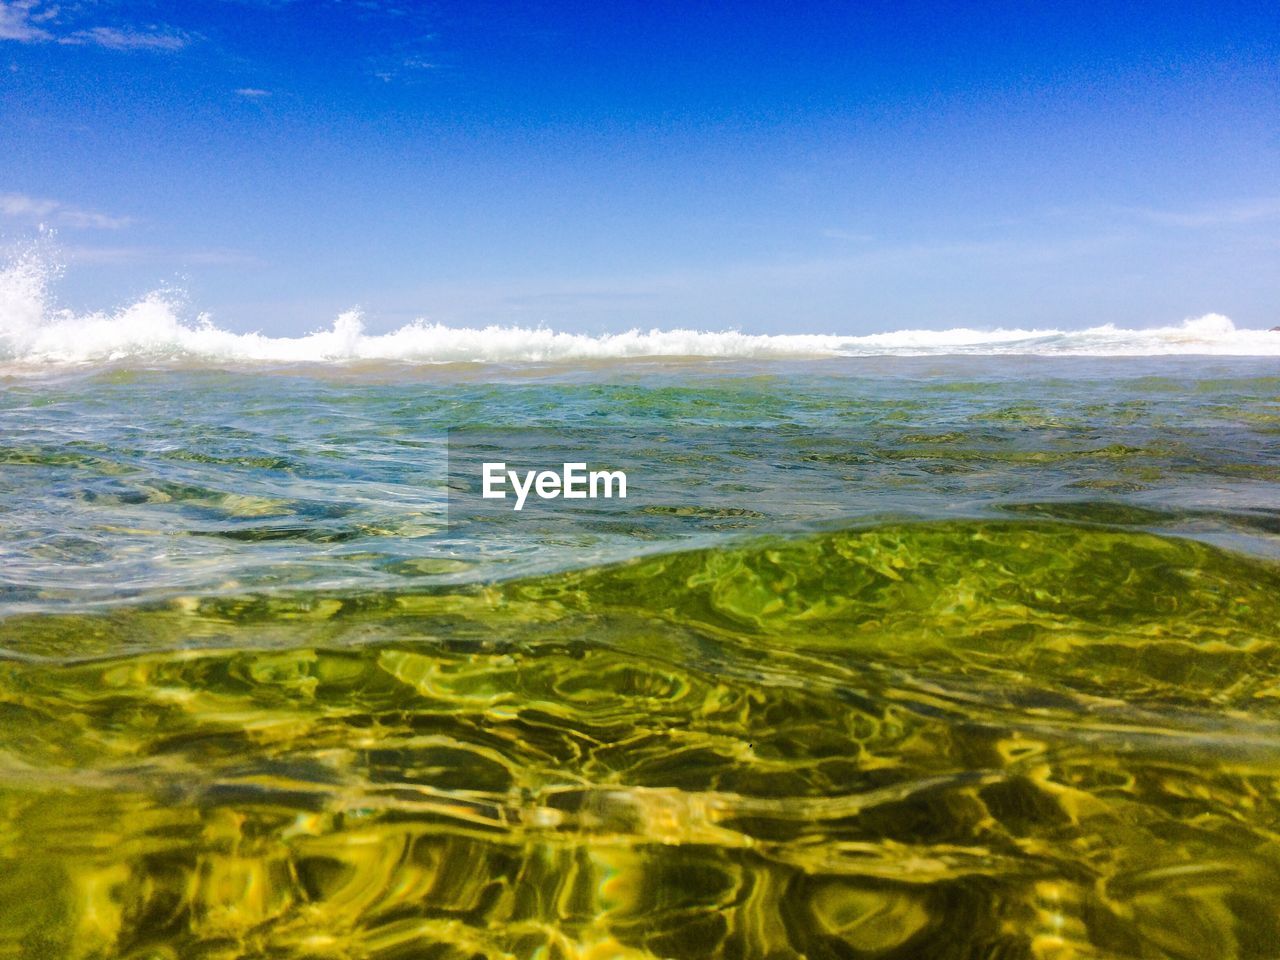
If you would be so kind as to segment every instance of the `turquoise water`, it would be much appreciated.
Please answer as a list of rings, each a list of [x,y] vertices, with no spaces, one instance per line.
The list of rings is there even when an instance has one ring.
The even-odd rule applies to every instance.
[[[787,534],[895,519],[1040,518],[1109,523],[1189,536],[1256,553],[1274,554],[1280,470],[1278,384],[1271,361],[972,359],[875,361],[634,363],[582,367],[384,366],[255,370],[114,370],[7,379],[0,402],[4,426],[0,588],[8,610],[282,589],[395,589],[425,584],[478,582],[619,560],[644,552],[721,544],[748,535]],[[446,430],[517,431],[531,427],[568,438],[590,435],[600,462],[632,462],[645,507],[619,516],[511,517],[480,529],[446,525]]]
[[[0,858],[0,957],[1269,957],[1280,940],[1280,707],[1280,379],[1269,359],[972,357],[424,366],[379,363],[258,367],[62,368],[8,375],[0,392]],[[635,497],[576,509],[477,513],[458,500],[459,444],[561,438],[603,464],[626,464]]]

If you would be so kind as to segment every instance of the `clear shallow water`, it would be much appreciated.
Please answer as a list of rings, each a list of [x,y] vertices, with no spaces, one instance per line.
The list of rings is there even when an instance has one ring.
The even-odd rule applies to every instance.
[[[0,713],[0,955],[98,957],[1269,957],[1280,937],[1279,809],[1280,383],[1271,360],[880,359],[874,360],[689,362],[497,367],[104,368],[9,377],[0,396]],[[646,498],[606,510],[477,518],[446,509],[445,430],[495,433],[532,427],[590,439],[600,458],[631,461]]]

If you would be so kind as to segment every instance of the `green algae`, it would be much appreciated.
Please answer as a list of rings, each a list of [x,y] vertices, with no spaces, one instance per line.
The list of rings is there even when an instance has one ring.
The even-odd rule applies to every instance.
[[[422,590],[197,597],[101,614],[39,614],[6,619],[0,677],[0,956],[100,958],[715,957],[1268,957],[1280,935],[1273,899],[1280,877],[1280,570],[1273,563],[1186,540],[1067,522],[1021,521],[896,524],[658,555],[627,562],[493,584]]]
[[[629,368],[156,370],[6,380],[0,406],[0,957],[45,958],[768,958],[1272,958],[1276,954],[1280,772],[1275,378],[1269,361],[899,359],[837,363],[661,365]],[[631,464],[646,497],[608,511],[476,518],[446,507],[445,430],[506,444],[535,436]]]

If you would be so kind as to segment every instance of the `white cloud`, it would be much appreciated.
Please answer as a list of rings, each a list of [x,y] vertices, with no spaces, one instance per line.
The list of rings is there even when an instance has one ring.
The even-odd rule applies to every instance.
[[[1280,218],[1280,197],[1271,197],[1236,203],[1207,206],[1196,209],[1179,210],[1134,209],[1133,213],[1155,223],[1167,225],[1194,228],[1246,223]]]
[[[0,0],[0,39],[26,43],[54,42],[71,46],[94,46],[117,51],[147,50],[157,52],[175,52],[189,45],[196,36],[164,25],[153,24],[141,29],[126,27],[98,26],[68,32],[65,23],[58,30],[60,8],[43,0]]]
[[[78,229],[119,229],[132,224],[132,218],[113,216],[80,208],[53,200],[14,193],[0,194],[0,216],[35,223],[51,223]]]
[[[1045,215],[1052,220],[1091,223],[1105,222],[1109,223],[1124,222],[1192,230],[1231,227],[1280,220],[1280,196],[1264,196],[1243,200],[1210,202],[1182,207],[1159,207],[1115,204],[1078,207],[1059,207],[1046,209]]]
[[[191,41],[191,35],[169,28],[155,27],[145,30],[125,29],[101,26],[85,30],[81,30],[59,39],[59,43],[70,45],[94,45],[107,49],[120,51],[147,50],[159,52],[175,52],[189,45]]]
[[[58,10],[57,6],[41,11],[42,3],[38,0],[0,0],[0,40],[10,40],[27,43],[42,42],[52,39],[52,34],[40,24],[48,21],[57,15]]]
[[[234,92],[240,96],[252,99],[257,99],[270,96],[271,92],[267,90],[258,88],[246,88],[237,88]]]
[[[875,238],[872,234],[864,232],[853,231],[837,228],[828,228],[821,231],[821,235],[826,239],[864,243],[873,241]]]
[[[104,265],[153,264],[158,263],[185,266],[236,266],[251,267],[260,266],[264,263],[259,257],[237,250],[220,248],[197,250],[178,250],[147,247],[124,247],[75,245],[60,249],[69,262],[76,263]]]

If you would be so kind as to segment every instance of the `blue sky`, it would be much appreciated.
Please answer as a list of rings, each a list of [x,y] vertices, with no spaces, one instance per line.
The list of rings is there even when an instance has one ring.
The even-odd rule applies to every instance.
[[[1216,310],[1247,326],[1280,325],[1280,5],[1269,3],[885,3],[829,2],[409,3],[396,0],[192,0],[182,2],[0,0],[0,240],[17,241],[51,225],[67,267],[59,294],[70,307],[105,307],[172,284],[227,328],[289,335],[328,325],[339,310],[361,305],[373,331],[421,317],[452,324],[521,323],[592,332],[649,326],[858,333],[907,327],[1157,325]]]

